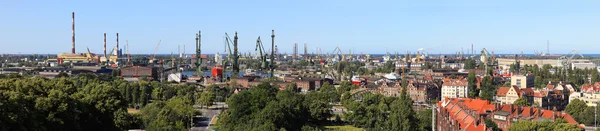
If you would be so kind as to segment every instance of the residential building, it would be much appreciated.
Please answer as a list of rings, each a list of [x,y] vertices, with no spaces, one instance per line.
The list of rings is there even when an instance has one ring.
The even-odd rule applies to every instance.
[[[590,84],[583,85],[580,92],[575,92],[570,95],[569,96],[569,101],[571,101],[574,99],[579,99],[585,102],[587,106],[597,106],[598,103],[600,103],[600,82],[596,82],[596,83],[592,85]]]
[[[557,82],[552,82],[550,81],[546,87],[547,90],[567,90],[569,92],[577,92],[576,87],[575,89],[575,84],[574,84],[571,82],[565,82],[561,81]]]
[[[517,99],[521,97],[521,90],[516,86],[512,86],[510,87],[499,87],[496,94],[496,101],[497,101],[502,104],[513,104]]]
[[[528,75],[515,75],[511,76],[511,86],[516,86],[520,88],[533,88],[534,86],[534,75],[530,74],[526,74]]]
[[[528,100],[528,102],[533,103],[534,99],[533,97],[535,93],[533,89],[531,88],[524,88],[522,89],[516,86],[513,86],[509,87],[499,87],[497,92],[496,95],[496,100],[498,103],[505,104],[513,104],[516,100],[520,98],[524,98]]]
[[[568,124],[578,125],[578,121],[577,123],[572,116],[565,112],[558,111],[554,110],[545,110],[541,108],[537,108],[524,106],[523,107],[510,104],[500,105],[498,103],[496,109],[493,113],[492,111],[490,116],[495,123],[496,123],[498,127],[505,131],[507,131],[515,122],[524,120],[531,121],[542,121],[546,120],[553,121],[557,119],[561,119],[566,120]]]
[[[443,100],[438,102],[434,110],[433,115],[435,119],[435,130],[440,131],[493,131],[485,125],[485,119],[487,115],[495,110],[495,106],[487,101],[486,100],[463,98],[443,98]]]
[[[427,103],[429,99],[429,95],[427,91],[428,87],[428,86],[426,83],[412,82],[407,86],[408,93],[411,99],[416,103]]]
[[[503,105],[498,103],[494,104],[489,103],[487,100],[464,98],[446,98],[435,105],[433,113],[436,130],[441,131],[492,131],[485,123],[485,119],[489,118],[496,123],[498,127],[505,131],[507,131],[515,122],[524,120],[531,121],[539,121],[548,120],[553,121],[560,118],[565,120],[570,124],[579,125],[572,116],[567,113],[553,110],[545,110],[540,108],[526,107],[521,107],[510,104],[505,104]]]
[[[468,97],[469,91],[468,87],[468,83],[467,79],[463,78],[454,79],[450,78],[445,78],[443,81],[441,92],[441,95],[442,99],[445,98],[461,98]]]

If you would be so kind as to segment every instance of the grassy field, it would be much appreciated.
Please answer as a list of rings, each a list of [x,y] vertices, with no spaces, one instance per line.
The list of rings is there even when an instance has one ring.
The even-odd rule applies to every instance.
[[[358,128],[351,125],[346,125],[342,126],[325,126],[326,130],[341,131],[364,131],[364,129]]]

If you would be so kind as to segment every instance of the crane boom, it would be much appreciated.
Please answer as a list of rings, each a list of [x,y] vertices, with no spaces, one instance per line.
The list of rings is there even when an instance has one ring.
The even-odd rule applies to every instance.
[[[262,66],[259,68],[263,69],[267,69],[268,65],[267,67],[266,56],[266,51],[263,55],[263,51],[265,51],[261,40],[259,35],[259,37],[257,38],[255,51],[259,51],[261,62],[260,66]]]
[[[132,64],[130,62],[131,55],[128,49],[129,48],[128,41],[127,39],[126,42],[126,51],[128,56],[126,57],[128,57],[127,60],[127,65],[128,65]]]
[[[154,60],[157,52],[159,50],[159,46],[160,46],[161,41],[160,39],[157,45],[154,53],[153,52],[152,60]]]

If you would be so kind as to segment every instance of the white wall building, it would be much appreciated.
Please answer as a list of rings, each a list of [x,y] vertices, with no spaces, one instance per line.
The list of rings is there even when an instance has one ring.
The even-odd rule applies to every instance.
[[[442,90],[441,93],[442,99],[447,98],[463,98],[468,97],[469,91],[468,87],[468,83],[466,79],[462,78],[456,79],[445,78],[442,86]]]

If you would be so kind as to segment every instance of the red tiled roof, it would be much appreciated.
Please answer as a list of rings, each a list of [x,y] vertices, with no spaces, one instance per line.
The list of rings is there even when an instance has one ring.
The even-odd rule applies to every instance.
[[[202,59],[208,59],[208,56],[205,54],[201,54],[200,57]],[[197,58],[196,57],[195,53],[194,56],[193,54],[191,58],[193,59]]]
[[[467,86],[468,84],[467,80],[463,78],[464,79],[455,79],[445,78],[443,84],[443,86]]]
[[[526,94],[528,96],[534,96],[534,92],[535,93],[533,89],[529,88],[523,88],[525,89],[521,89],[522,96],[524,94]]]
[[[499,97],[505,97],[508,92],[510,89],[510,87],[499,87],[497,91],[497,94],[495,94]]]
[[[586,84],[581,87],[581,92],[600,92],[600,82],[596,82],[594,85]]]
[[[512,113],[510,114],[511,118],[513,118],[519,116],[519,118],[524,118],[528,117],[533,116],[530,120],[536,120],[542,118],[553,120],[556,118],[561,118],[565,120],[570,124],[573,124],[578,125],[578,124],[574,119],[572,116],[567,113],[557,111],[547,110],[542,110],[539,108],[528,107],[524,107],[512,106],[510,104],[505,104],[507,105],[502,105],[501,110],[507,112],[511,112],[511,107],[512,107]],[[540,116],[539,112],[540,113],[542,114]]]
[[[466,98],[456,98],[452,99],[444,98],[443,101],[438,102],[438,106],[440,106],[442,111],[447,112],[448,118],[452,121],[458,122],[458,130],[471,131],[475,131],[490,130],[485,128],[486,126],[480,118],[476,118],[480,115],[477,114],[482,114],[486,113],[486,110],[491,112],[495,114],[497,111],[501,111],[508,112],[508,118],[515,118],[521,120],[530,120],[534,121],[540,119],[548,119],[553,120],[559,118],[566,120],[569,124],[573,124],[578,125],[572,116],[567,113],[549,110],[543,110],[539,108],[527,107],[520,107],[507,104],[505,105],[493,104],[489,104],[487,100],[474,99]],[[526,89],[522,92],[531,92],[534,90],[530,90]],[[508,87],[504,87],[507,89],[512,89]],[[497,105],[499,109],[495,109]],[[477,113],[473,114],[475,110]]]

